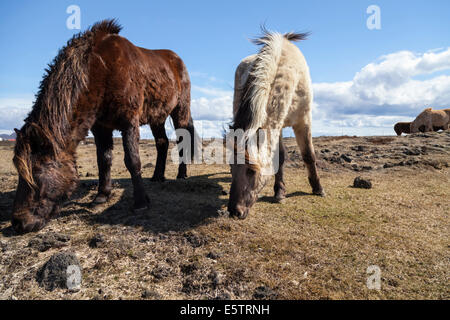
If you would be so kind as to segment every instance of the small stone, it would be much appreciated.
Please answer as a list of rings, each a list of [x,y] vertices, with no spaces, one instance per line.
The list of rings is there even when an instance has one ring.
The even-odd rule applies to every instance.
[[[196,248],[200,247],[204,245],[208,242],[206,238],[201,236],[197,234],[192,232],[189,232],[184,235],[184,236],[189,243],[190,243],[192,247]]]
[[[92,238],[90,239],[89,243],[89,247],[94,248],[104,247],[106,243],[105,239],[102,234],[97,234]]]
[[[209,276],[212,282],[212,286],[215,290],[222,282],[222,280],[223,276],[219,273],[216,271],[212,271]]]
[[[1,252],[6,252],[8,249],[8,244],[5,242],[0,242],[0,246]]]
[[[229,300],[231,299],[231,295],[229,293],[225,292],[221,292],[217,294],[213,299],[214,300]]]
[[[151,299],[158,300],[162,298],[162,296],[157,292],[152,290],[146,289],[142,292],[141,298],[142,297],[144,299]]]
[[[359,177],[355,178],[353,186],[356,188],[371,189],[372,187],[372,183],[370,180],[364,179],[362,177]]]
[[[79,286],[81,285],[81,267],[78,259],[74,252],[60,252],[53,255],[38,271],[36,275],[36,279],[40,286],[45,288],[48,291],[52,291],[57,288],[68,289],[71,291],[79,290]]]
[[[209,252],[206,257],[213,260],[216,260],[222,257],[223,255],[221,253],[213,252]]]
[[[229,210],[224,209],[221,209],[217,210],[217,215],[218,213],[219,217],[227,217],[231,214],[227,211]]]
[[[261,286],[257,288],[256,288],[254,293],[253,296],[254,299],[263,300],[271,300],[276,299],[278,295],[275,291],[270,288],[266,286]]]
[[[341,157],[343,160],[349,163],[352,162],[352,159],[348,156],[344,154],[342,154]]]
[[[183,281],[181,292],[188,294],[193,294],[197,293],[200,289],[200,285],[190,278],[188,278]]]
[[[298,286],[299,284],[300,283],[296,280],[291,280],[290,283],[294,286]]]
[[[151,271],[151,274],[156,278],[154,279],[160,280],[168,277],[172,275],[173,273],[171,268],[163,265],[159,265]]]
[[[200,267],[198,263],[192,263],[190,264],[186,264],[181,266],[180,269],[183,274],[189,275],[193,273],[199,269]]]

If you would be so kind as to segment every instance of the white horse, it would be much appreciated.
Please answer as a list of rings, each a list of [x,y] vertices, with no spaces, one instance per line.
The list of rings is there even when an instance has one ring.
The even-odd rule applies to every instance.
[[[258,148],[255,157],[246,151],[244,164],[232,163],[232,182],[228,210],[231,215],[243,219],[247,216],[252,205],[256,202],[258,194],[267,180],[267,176],[263,175],[262,169],[273,164],[273,159],[279,159],[275,177],[274,193],[276,201],[282,201],[285,197],[286,193],[283,175],[284,149],[281,130],[285,127],[292,127],[308,171],[309,181],[315,195],[325,196],[317,172],[315,154],[311,134],[311,113],[313,98],[312,87],[308,65],[302,53],[291,41],[305,40],[308,34],[302,33],[293,33],[281,34],[264,30],[264,35],[253,42],[262,46],[260,53],[244,58],[236,70],[233,110],[234,115],[231,129],[235,130],[242,129],[248,138],[254,135],[260,136],[262,130],[265,135],[267,148]]]

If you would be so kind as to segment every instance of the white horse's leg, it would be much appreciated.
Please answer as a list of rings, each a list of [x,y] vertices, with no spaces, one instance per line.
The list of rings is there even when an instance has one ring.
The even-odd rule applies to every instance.
[[[305,162],[308,172],[308,178],[314,194],[316,195],[325,196],[325,193],[321,185],[319,176],[318,176],[316,164],[316,160],[314,148],[312,141],[311,128],[311,121],[310,116],[306,116],[306,117],[293,127],[294,132],[296,137],[296,140],[302,154],[303,160]]]
[[[275,175],[274,192],[274,196],[276,201],[279,202],[283,201],[286,197],[286,189],[284,181],[284,176],[283,171],[284,173],[285,151],[285,147],[283,141],[282,132],[280,133],[279,144],[279,167],[277,172]]]

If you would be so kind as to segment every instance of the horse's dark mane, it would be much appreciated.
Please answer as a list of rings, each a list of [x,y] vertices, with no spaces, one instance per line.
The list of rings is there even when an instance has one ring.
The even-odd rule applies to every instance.
[[[110,34],[119,34],[122,29],[122,27],[118,22],[116,19],[108,19],[101,21],[94,24],[90,29],[90,31],[94,33],[99,32],[104,32]]]
[[[40,140],[52,145],[56,153],[65,147],[70,128],[70,119],[80,95],[88,86],[89,59],[96,35],[101,33],[110,34],[118,34],[122,28],[115,19],[108,19],[97,23],[87,30],[74,35],[67,43],[48,66],[42,79],[31,111],[25,120],[25,124],[19,133],[15,149],[15,163],[20,175],[26,180],[29,185],[35,185],[31,174],[30,159],[30,138],[37,134]]]
[[[118,34],[122,28],[115,19],[108,19],[96,23],[90,28],[84,32],[78,33],[71,38],[64,47],[60,49],[57,55],[45,70],[46,72],[40,84],[32,110],[25,120],[25,123],[35,123],[51,135],[61,148],[64,144],[64,137],[69,124],[70,117],[81,92],[87,88],[88,84],[88,75],[89,59],[92,48],[95,35],[101,32],[108,34]]]

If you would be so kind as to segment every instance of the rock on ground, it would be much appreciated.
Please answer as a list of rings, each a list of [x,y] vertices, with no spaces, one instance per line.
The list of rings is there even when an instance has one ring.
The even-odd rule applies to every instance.
[[[372,187],[372,183],[370,180],[362,178],[363,177],[359,177],[355,178],[353,186],[356,188],[371,189]]]
[[[41,287],[44,287],[47,291],[52,291],[57,288],[68,289],[73,289],[69,284],[68,288],[68,279],[76,281],[71,283],[75,285],[75,288],[77,282],[81,283],[81,267],[78,259],[74,252],[61,252],[53,255],[37,272],[36,279]],[[77,274],[70,274],[69,266],[73,266],[78,267],[80,272],[79,279],[74,278],[74,280],[68,277],[77,277]]]

